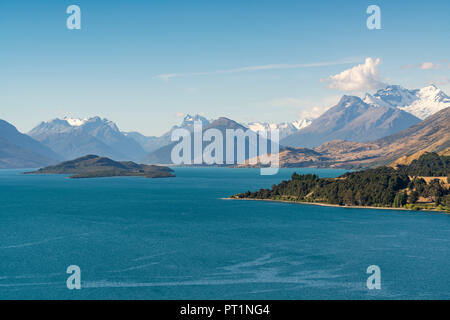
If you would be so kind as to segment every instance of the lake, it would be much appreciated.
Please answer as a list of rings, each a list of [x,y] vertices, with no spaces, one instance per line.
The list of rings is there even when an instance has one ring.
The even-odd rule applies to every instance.
[[[129,178],[69,179],[64,176],[22,175],[20,170],[0,170],[0,299],[450,299],[450,216],[439,213],[339,208],[271,202],[221,200],[233,194],[266,187],[289,178],[293,172],[316,173],[323,177],[336,177],[345,171],[322,169],[281,169],[277,176],[260,176],[257,169],[201,168],[176,168],[176,178],[164,179]],[[66,286],[66,270],[71,264],[81,267],[82,290],[68,290]],[[381,270],[381,290],[367,290],[367,267],[377,265]]]

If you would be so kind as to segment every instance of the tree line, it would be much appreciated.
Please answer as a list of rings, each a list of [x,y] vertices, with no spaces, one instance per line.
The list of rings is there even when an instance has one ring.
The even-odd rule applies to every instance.
[[[450,208],[450,190],[441,179],[433,179],[427,183],[421,176],[434,177],[440,177],[445,176],[450,179],[450,156],[440,156],[434,153],[426,153],[409,165],[403,165],[396,169],[389,167],[381,167],[354,172],[349,172],[337,178],[320,178],[316,175],[312,174],[301,175],[294,173],[289,181],[284,181],[277,185],[273,185],[271,189],[264,189],[254,192],[249,191],[234,196],[235,198],[264,199],[326,203],[345,206],[365,206],[402,207],[428,201],[435,205]]]

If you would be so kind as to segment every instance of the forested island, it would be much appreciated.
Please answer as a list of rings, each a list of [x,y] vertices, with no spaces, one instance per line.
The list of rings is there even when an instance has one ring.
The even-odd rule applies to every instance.
[[[278,185],[273,185],[271,189],[264,189],[254,192],[249,191],[232,196],[231,199],[244,199],[281,201],[343,206],[370,207],[399,208],[414,210],[436,210],[450,212],[450,156],[441,156],[435,153],[426,153],[408,165],[398,165],[394,168],[386,166],[354,172],[349,172],[337,178],[320,178],[316,175],[310,174],[305,175],[293,174],[291,180],[282,182]]]
[[[25,172],[25,174],[71,174],[70,178],[91,178],[110,177],[127,176],[153,178],[159,178],[174,177],[173,170],[167,167],[161,166],[137,164],[133,162],[118,162],[105,157],[100,157],[93,154],[73,160],[64,162],[58,165],[46,167],[32,172]]]

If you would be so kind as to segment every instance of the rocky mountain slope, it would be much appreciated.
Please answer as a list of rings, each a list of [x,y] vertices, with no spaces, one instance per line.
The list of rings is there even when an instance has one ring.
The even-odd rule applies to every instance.
[[[62,158],[50,149],[49,148],[28,136],[19,132],[14,126],[4,120],[0,120],[0,168],[34,168],[55,163]]]
[[[402,110],[386,106],[375,105],[366,103],[358,97],[352,96],[344,96],[338,104],[327,111],[318,118],[313,121],[311,125],[281,140],[281,145],[289,147],[304,147],[313,148],[328,141],[339,139],[343,140],[359,142],[366,142],[380,138],[408,128],[421,121],[418,118]]]
[[[297,148],[289,148],[283,149],[280,153],[280,163],[282,167],[326,167],[361,168],[390,164],[401,158],[406,162],[408,159],[413,160],[426,152],[441,152],[445,154],[450,146],[450,108],[446,108],[412,127],[392,135],[376,140],[369,142],[354,142],[339,140],[335,140],[327,142],[313,149]]]
[[[280,140],[302,129],[308,127],[312,123],[312,119],[302,119],[297,121],[281,123],[277,124],[273,123],[257,122],[251,122],[244,125],[255,132],[262,131],[279,130],[279,134]]]
[[[434,85],[430,85],[421,89],[413,90],[408,90],[400,86],[389,86],[380,90],[373,96],[367,94],[364,100],[367,103],[371,104],[388,106],[400,109],[412,114],[422,120],[450,106],[450,98],[440,89]]]
[[[223,140],[223,144],[220,146],[223,147],[223,163],[225,163],[227,155],[226,144],[226,130],[229,129],[236,130],[241,129],[244,133],[250,130],[249,129],[238,123],[230,119],[222,117],[210,123],[205,127],[203,127],[203,133],[210,129],[214,129],[218,130],[222,134]],[[145,163],[152,163],[171,164],[172,162],[171,155],[172,149],[180,142],[172,142],[172,143],[157,150],[149,155],[146,159]],[[255,145],[247,139],[245,143],[245,153],[244,155],[245,159],[248,159],[250,155],[249,150],[257,150],[259,143],[259,139],[257,139],[256,145]],[[191,146],[192,164],[194,157],[194,140],[193,133],[191,133]],[[234,163],[238,162],[237,158],[238,154],[236,143],[235,142],[234,149]],[[212,142],[202,142],[202,150],[204,150]],[[268,142],[264,140],[266,143]],[[270,146],[268,149],[270,150]]]
[[[33,129],[28,134],[33,138],[39,141],[59,154],[65,159],[73,159],[88,154],[97,154],[119,160],[133,160],[137,161],[142,159],[146,153],[140,145],[133,139],[124,135],[112,121],[98,117],[87,119],[73,119],[71,118],[57,119],[47,122],[43,122]]]
[[[171,139],[172,131],[181,128],[186,129],[191,132],[193,131],[194,122],[198,121],[202,122],[202,126],[205,127],[209,125],[210,121],[203,116],[197,115],[192,116],[188,114],[184,118],[181,124],[173,126],[168,132],[159,137],[151,136],[146,136],[141,134],[137,132],[124,132],[125,135],[133,139],[140,144],[143,149],[149,154],[159,149],[172,143]]]
[[[401,131],[450,106],[450,98],[441,90],[433,85],[415,90],[409,90],[397,85],[390,85],[372,94],[366,94],[363,100],[355,96],[344,96],[337,106],[333,107],[312,122],[312,124],[282,139],[281,144],[290,147],[304,147],[313,148],[325,142],[337,139],[356,142],[366,142],[378,139]]]

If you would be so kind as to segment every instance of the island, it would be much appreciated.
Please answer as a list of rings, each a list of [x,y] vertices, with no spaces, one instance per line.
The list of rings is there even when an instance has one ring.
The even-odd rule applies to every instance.
[[[395,208],[411,210],[421,210],[444,211],[450,212],[450,156],[440,155],[433,153],[426,153],[407,165],[399,164],[392,166],[385,166],[354,172],[349,172],[337,178],[320,178],[316,175],[312,174],[301,175],[294,173],[289,181],[284,181],[277,185],[273,185],[271,189],[263,189],[253,192],[249,191],[231,196],[230,199],[278,201],[286,202],[303,203],[334,206],[384,208]]]
[[[63,162],[60,164],[43,168],[32,172],[24,172],[24,174],[69,174],[71,179],[84,178],[117,177],[121,176],[134,177],[157,178],[175,177],[171,168],[162,166],[138,164],[130,161],[128,162],[121,162],[112,160],[108,158],[94,155],[88,155],[74,160]]]

